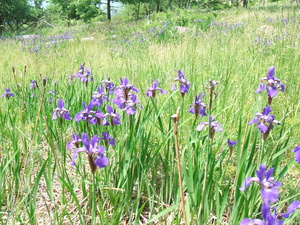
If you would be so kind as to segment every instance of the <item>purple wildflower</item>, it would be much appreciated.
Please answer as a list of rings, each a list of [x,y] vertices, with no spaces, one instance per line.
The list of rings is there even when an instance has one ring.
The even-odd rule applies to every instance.
[[[89,80],[92,81],[93,81],[93,76],[92,78],[93,74],[91,72],[90,68],[86,68],[85,70],[84,65],[85,64],[81,65],[79,71],[78,70],[77,75],[78,79],[82,80],[80,81],[87,84]]]
[[[71,79],[69,80],[74,81],[76,77],[76,75],[72,74],[71,73],[68,77],[68,79]]]
[[[108,97],[107,97],[105,92],[104,91],[104,87],[101,86],[103,85],[100,85],[97,92],[93,92],[92,95],[92,99],[91,104],[92,104],[99,107],[103,104],[103,100],[109,101]]]
[[[213,119],[210,115],[209,118],[209,122],[203,122],[199,124],[196,128],[197,131],[202,131],[206,124],[207,125],[209,126],[209,130],[210,138],[213,138],[215,133],[215,131],[220,132],[222,132],[222,125],[216,121],[214,121],[214,117]]]
[[[283,225],[284,223],[283,219],[282,221],[282,217],[284,218],[288,218],[290,214],[292,214],[296,209],[300,209],[300,202],[298,201],[294,201],[288,208],[287,212],[282,214],[283,215],[279,215],[277,211],[276,206],[273,207],[273,213],[271,212],[271,208],[269,203],[268,202],[264,202],[262,205],[261,212],[262,210],[262,216],[263,220],[259,219],[253,219],[245,218],[241,221],[240,225]]]
[[[115,93],[114,91],[116,97],[111,101],[121,109],[124,109],[127,113],[131,115],[135,113],[136,111],[135,105],[137,105],[140,103],[137,99],[136,95],[132,93],[131,94],[131,90],[137,93],[138,91],[138,89],[133,85],[129,84],[129,82],[128,78],[125,78],[124,81],[121,77],[120,79],[121,83],[117,88],[116,86]]]
[[[108,132],[102,132],[102,137],[98,138],[101,140],[104,140],[105,142],[106,147],[108,144],[112,146],[116,145],[115,144],[115,140],[111,135],[110,136]]]
[[[3,98],[8,98],[16,96],[11,92],[9,88],[8,88],[6,89],[5,90],[5,91],[2,95]]]
[[[82,141],[78,135],[72,134],[72,138],[70,142],[68,142],[66,146],[68,150],[69,150],[75,147],[78,148],[79,148],[79,143],[82,142]]]
[[[260,169],[256,171],[257,177],[249,177],[242,183],[242,187],[240,189],[241,191],[245,191],[245,189],[253,182],[258,182],[261,188],[261,194],[263,201],[269,203],[273,203],[277,201],[279,193],[278,188],[281,184],[280,182],[275,180],[272,176],[274,171],[274,168],[272,168],[267,171],[265,164],[261,164],[259,168]]]
[[[268,69],[268,74],[267,76],[262,78],[262,81],[266,81],[267,84],[261,83],[260,84],[258,88],[255,92],[257,93],[261,93],[262,92],[266,89],[268,96],[268,104],[270,105],[272,101],[273,98],[277,95],[278,91],[278,89],[282,91],[283,93],[285,90],[285,86],[278,78],[274,77],[275,73],[275,68],[276,67],[272,66]]]
[[[194,103],[190,105],[190,109],[188,111],[193,114],[195,114],[196,118],[200,113],[201,116],[205,116],[207,115],[206,112],[206,106],[200,99],[204,97],[205,95],[204,93],[202,96],[200,92],[195,98]]]
[[[293,201],[289,207],[288,206],[287,212],[282,214],[282,215],[284,218],[288,218],[291,213],[295,212],[296,209],[300,209],[300,202],[298,201],[294,201],[294,203]]]
[[[30,88],[31,90],[34,89],[38,88],[38,84],[37,84],[36,80],[32,80],[30,84]]]
[[[231,141],[229,138],[227,142],[229,147],[232,147],[236,145],[238,141],[237,140]]]
[[[109,91],[110,92],[114,90],[115,86],[113,82],[109,80],[111,79],[109,77],[108,79],[101,81],[101,82],[105,84],[106,91]]]
[[[95,113],[96,112],[92,110],[93,108],[93,104],[89,103],[86,107],[86,103],[84,102],[83,102],[82,103],[84,109],[80,112],[75,115],[75,118],[77,122],[81,122],[79,121],[82,120],[93,124],[94,126],[97,122],[97,121],[94,115]]]
[[[180,84],[179,89],[181,93],[182,97],[184,97],[185,93],[189,92],[190,84],[184,76],[184,75],[181,70],[178,70],[178,78],[175,78],[174,81],[179,81]],[[172,91],[177,89],[176,84],[176,82],[172,87]]]
[[[128,78],[124,78],[124,81],[121,77],[120,80],[121,84],[117,87],[116,86],[115,93],[116,97],[121,98],[123,98],[126,102],[129,98],[129,94],[131,90],[137,93],[138,93],[139,90],[133,85],[129,84],[129,80]]]
[[[106,126],[111,125],[112,125],[112,126],[121,124],[120,117],[120,115],[116,113],[114,109],[109,105],[106,106],[107,112],[108,113],[104,114],[104,118],[102,124]],[[108,119],[109,118],[111,119]]]
[[[266,225],[265,222],[259,219],[253,219],[245,218],[241,221],[240,225]]]
[[[65,107],[64,109],[64,101],[60,99],[58,99],[57,104],[58,108],[55,108],[53,111],[52,120],[56,120],[58,118],[56,117],[64,118],[66,120],[72,120],[72,118],[70,116],[69,109],[68,111]]]
[[[295,160],[299,165],[300,163],[300,145],[296,146],[294,149],[290,150],[295,153],[294,156]]]
[[[93,136],[89,141],[89,139],[88,135],[86,133],[82,133],[82,138],[81,136],[83,147],[77,148],[73,151],[72,161],[71,165],[75,166],[75,161],[78,156],[78,153],[83,152],[87,152],[88,156],[90,167],[93,173],[94,173],[97,167],[99,168],[103,168],[107,166],[109,161],[108,160],[104,154],[105,152],[105,147],[100,145],[98,145],[99,140],[100,140],[97,135]]]
[[[266,106],[260,114],[260,112],[256,113],[254,119],[249,122],[249,124],[253,124],[256,123],[258,128],[263,135],[263,139],[266,140],[271,130],[274,126],[273,127],[273,123],[278,125],[281,123],[278,121],[273,119],[275,118],[273,114],[272,116],[270,113],[272,111],[270,107],[268,105],[267,108]]]
[[[141,103],[137,100],[137,96],[133,94],[130,94],[130,99],[128,99],[125,103],[126,107],[125,105],[124,112],[125,110],[127,114],[131,115],[135,114],[136,110],[136,105],[140,106],[143,110],[143,106],[138,103]]]
[[[227,142],[227,143],[229,147],[230,151],[230,157],[232,155],[233,147],[234,146],[236,145],[238,141],[237,140],[231,141],[229,138]]]
[[[48,92],[48,93],[53,95],[54,97],[55,93],[55,90],[52,90]]]
[[[153,84],[153,82],[152,80],[153,85],[147,89],[146,94],[149,98],[151,97],[155,98],[156,94],[156,91],[160,91],[161,94],[165,94],[168,92],[164,90],[163,89],[158,87],[158,80],[156,80]]]

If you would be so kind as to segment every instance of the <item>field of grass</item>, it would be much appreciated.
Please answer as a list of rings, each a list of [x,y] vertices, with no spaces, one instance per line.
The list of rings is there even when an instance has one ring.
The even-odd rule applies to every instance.
[[[276,205],[278,214],[285,213],[289,204],[296,200],[300,201],[300,166],[295,162],[293,150],[299,143],[300,117],[298,99],[300,95],[300,15],[299,7],[292,5],[270,5],[263,7],[236,9],[206,13],[196,10],[171,12],[155,15],[139,21],[122,21],[64,28],[49,29],[44,28],[29,36],[19,36],[0,39],[0,90],[10,89],[14,96],[1,98],[0,123],[0,224],[181,224],[239,224],[243,218],[262,218],[261,211],[262,200],[258,183],[251,184],[244,192],[239,189],[246,178],[256,176],[255,172],[261,164],[274,168],[273,177],[283,183],[279,188],[279,199],[270,205]],[[284,92],[278,91],[271,104],[272,114],[281,124],[275,124],[265,141],[257,125],[248,123],[269,104],[266,89],[261,93],[254,93],[271,66],[275,66],[275,77],[280,79],[286,88]],[[109,78],[118,90],[122,90],[120,78],[129,80],[131,86],[129,98],[136,95],[139,102],[133,115],[128,114],[130,100],[117,107],[115,98],[119,91],[104,90],[106,96],[99,107],[92,107],[99,115],[96,125],[83,120],[87,114],[94,116],[87,108],[85,114],[76,114],[84,110],[82,102],[89,104],[93,93]],[[89,154],[81,151],[75,161],[75,166],[71,165],[74,150],[83,147],[82,142],[70,149],[65,148],[72,139],[72,134],[84,136],[83,131],[91,139],[95,134],[102,138],[103,132],[108,132],[115,140],[114,146],[101,139],[98,144],[105,147],[105,153]],[[189,110],[199,92],[207,95],[200,98],[206,106],[206,116],[191,114]],[[53,120],[53,112],[59,99],[64,101],[64,106],[70,113],[71,121],[60,117]],[[208,125],[201,131],[195,130],[201,122],[209,122],[210,115],[223,127],[213,134]],[[180,70],[191,85],[184,95],[178,88],[180,82],[174,81]],[[148,98],[146,92],[156,79],[166,94],[156,93],[155,98]],[[93,157],[97,155],[109,159],[108,165],[93,172]],[[82,73],[88,73],[87,68],[91,70],[93,81],[84,82],[76,77],[81,65],[85,65]],[[112,126],[107,105],[111,106],[120,117],[121,124]],[[299,210],[284,220],[284,224],[300,224]],[[228,146],[227,139],[239,141],[232,147]],[[177,90],[171,91],[173,83],[177,83]],[[214,87],[210,81],[218,81]]]

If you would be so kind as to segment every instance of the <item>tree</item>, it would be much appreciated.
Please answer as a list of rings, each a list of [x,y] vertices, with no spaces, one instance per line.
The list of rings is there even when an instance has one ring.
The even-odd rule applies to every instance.
[[[38,10],[36,10],[34,6],[33,6],[29,4],[31,3],[26,0],[1,0],[0,9],[0,35],[5,29],[14,31],[20,28],[25,24],[36,23],[41,15]]]
[[[51,2],[59,7],[62,14],[69,20],[73,19],[78,20],[82,19],[86,22],[90,21],[93,18],[101,14],[99,4],[100,6],[100,4],[99,0],[51,0]]]

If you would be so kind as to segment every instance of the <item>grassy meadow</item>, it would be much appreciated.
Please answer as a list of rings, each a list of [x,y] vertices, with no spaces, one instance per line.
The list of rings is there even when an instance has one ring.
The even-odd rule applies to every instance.
[[[265,164],[267,168],[274,167],[274,178],[282,183],[279,189],[279,200],[274,203],[279,214],[286,212],[288,205],[295,200],[300,201],[300,166],[295,162],[293,150],[299,143],[300,49],[300,11],[298,6],[290,4],[282,5],[278,3],[260,7],[232,9],[213,12],[204,12],[197,9],[156,14],[138,21],[122,21],[118,18],[108,23],[100,23],[67,27],[62,25],[54,29],[44,27],[29,36],[21,35],[0,39],[0,89],[2,94],[8,87],[15,97],[1,98],[0,123],[0,224],[225,224],[237,225],[245,218],[261,218],[261,201],[259,184],[252,184],[243,192],[239,189],[246,177],[255,177],[260,164]],[[76,121],[76,114],[83,110],[82,102],[89,103],[97,89],[108,78],[118,87],[120,83],[119,78],[129,78],[129,83],[138,88],[137,99],[136,114],[129,115],[113,103],[114,93],[107,91],[107,98],[98,109],[104,114],[108,113],[106,105],[110,105],[120,117],[121,124],[112,126]],[[68,150],[66,146],[72,139],[72,133],[81,136],[83,131],[90,137],[107,132],[116,140],[114,146],[100,139],[99,144],[105,147],[105,155],[109,161],[108,166],[91,172],[88,155],[84,152],[79,153],[74,166],[71,165],[74,148]],[[271,66],[275,66],[275,75],[286,87],[285,92],[278,91],[271,104],[272,114],[282,124],[274,126],[265,141],[256,125],[248,123],[269,104],[266,90],[261,93],[254,93]],[[190,83],[189,91],[182,96],[179,90],[171,90],[179,69]],[[201,99],[206,105],[206,116],[196,115],[188,112],[199,92],[207,95]],[[53,113],[59,99],[64,100],[64,107],[69,110],[72,120],[52,119]],[[195,129],[200,123],[209,121],[209,115],[222,125],[222,131],[211,135],[208,126],[199,132]],[[83,63],[85,68],[90,68],[94,81],[83,82],[75,76]],[[160,88],[169,92],[162,94],[157,92],[155,98],[148,98],[145,91],[158,79]],[[300,224],[299,210],[284,220],[284,224],[295,225]],[[219,82],[214,87],[215,93],[210,97],[210,80]],[[227,139],[239,141],[232,147],[228,146]],[[38,87],[30,86],[32,80],[36,81]],[[170,116],[179,114],[178,121]],[[213,104],[209,108],[210,98]],[[72,73],[76,78],[70,79]]]

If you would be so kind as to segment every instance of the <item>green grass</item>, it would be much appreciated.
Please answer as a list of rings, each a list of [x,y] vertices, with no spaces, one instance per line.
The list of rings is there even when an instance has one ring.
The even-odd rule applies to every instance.
[[[72,36],[71,40],[57,42],[54,46],[48,36],[63,34],[67,29],[39,31],[40,38],[36,39],[36,44],[23,45],[23,40],[13,38],[1,40],[0,69],[0,90],[10,89],[16,96],[9,99],[1,98],[0,124],[2,128],[0,138],[0,221],[4,224],[34,224],[38,223],[57,224],[180,224],[182,217],[180,209],[180,196],[172,117],[180,106],[179,141],[187,217],[190,224],[238,224],[243,217],[260,218],[260,203],[259,188],[253,184],[244,194],[239,188],[246,177],[254,176],[260,162],[264,162],[268,168],[275,167],[275,177],[283,183],[278,204],[283,213],[289,201],[300,200],[298,190],[299,167],[295,162],[291,151],[299,141],[299,111],[298,107],[300,58],[299,53],[299,8],[271,5],[263,8],[255,7],[248,10],[238,9],[199,14],[196,10],[185,12],[160,14],[135,22],[115,21],[83,27],[73,27],[67,32]],[[122,125],[110,127],[89,125],[88,131],[83,122],[77,123],[74,118],[76,113],[82,110],[82,101],[90,102],[92,93],[107,76],[118,86],[120,77],[126,77],[139,89],[138,98],[145,109],[138,108],[136,115],[130,116],[117,109],[121,115]],[[73,133],[89,132],[89,137],[107,130],[116,140],[116,145],[105,150],[110,162],[108,166],[91,174],[85,152],[78,156],[75,167],[70,166],[72,151],[65,148]],[[250,120],[267,105],[267,94],[254,92],[272,64],[276,67],[276,75],[287,87],[286,92],[277,94],[272,103],[272,114],[283,124],[275,126],[264,143],[255,125],[247,125]],[[200,132],[196,131],[198,123],[208,121],[207,117],[194,117],[188,110],[198,92],[208,93],[203,100],[208,106],[209,98],[207,87],[209,78],[218,81],[211,114],[222,124],[223,131],[210,140],[207,128]],[[73,118],[60,126],[59,120],[52,121],[52,113],[58,99],[63,99]],[[178,91],[170,91],[179,68],[191,83],[190,90],[183,99]],[[72,82],[67,78],[71,73],[75,74],[83,63],[92,70],[95,79],[86,86],[78,80]],[[158,94],[155,99],[149,99],[144,95],[152,80],[160,80],[159,86],[169,92],[165,95]],[[227,138],[239,140],[231,155],[227,144]],[[39,90],[29,90],[29,84],[34,78],[39,84]],[[300,217],[298,212],[284,224],[293,224]],[[183,25],[189,29],[181,34],[176,30]],[[47,85],[43,87],[42,80],[47,77]],[[83,40],[82,37],[94,37],[94,40]],[[50,93],[51,89],[57,92],[53,97]],[[30,52],[30,49],[39,49],[39,52]]]

